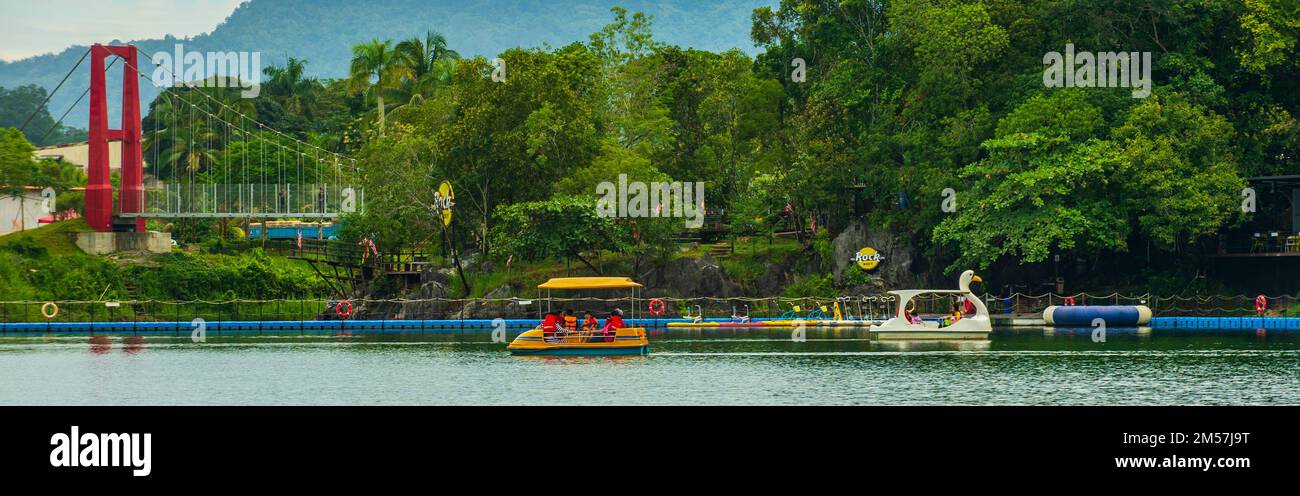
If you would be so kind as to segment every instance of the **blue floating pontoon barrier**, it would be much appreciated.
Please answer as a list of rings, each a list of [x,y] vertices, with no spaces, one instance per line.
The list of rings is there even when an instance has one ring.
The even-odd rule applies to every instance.
[[[1129,326],[1144,326],[1150,323],[1152,318],[1152,312],[1147,306],[1051,306],[1046,309],[1043,316],[1046,326],[1091,326],[1094,320],[1099,318],[1105,321],[1106,325],[1114,327]]]
[[[1200,330],[1211,331],[1234,330],[1247,331],[1265,330],[1276,331],[1300,330],[1300,318],[1294,317],[1255,317],[1226,316],[1222,317],[1155,317],[1151,319],[1151,327],[1158,329]]]
[[[455,320],[297,320],[275,321],[205,321],[205,332],[217,335],[228,334],[279,334],[336,333],[371,334],[491,332],[500,324],[508,331],[522,331],[538,327],[540,319],[459,319]],[[134,335],[189,334],[196,326],[192,321],[160,322],[49,322],[36,322],[0,323],[0,333],[77,334],[123,334]],[[693,322],[690,318],[636,318],[626,320],[627,325],[639,327],[660,327],[672,322]],[[731,322],[735,319],[712,318],[705,321]],[[604,319],[598,319],[599,325],[604,325]]]

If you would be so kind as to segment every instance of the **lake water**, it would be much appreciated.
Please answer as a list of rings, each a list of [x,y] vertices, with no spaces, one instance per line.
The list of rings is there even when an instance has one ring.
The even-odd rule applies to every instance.
[[[1300,404],[1300,332],[1172,330],[1110,330],[1104,342],[1093,342],[1090,330],[998,329],[988,341],[887,343],[865,340],[860,330],[808,330],[806,342],[793,342],[787,330],[652,331],[652,354],[641,357],[542,358],[512,356],[487,333],[439,334],[395,336],[213,337],[197,345],[186,337],[0,336],[0,405],[431,405],[454,404],[889,405],[1139,405]]]

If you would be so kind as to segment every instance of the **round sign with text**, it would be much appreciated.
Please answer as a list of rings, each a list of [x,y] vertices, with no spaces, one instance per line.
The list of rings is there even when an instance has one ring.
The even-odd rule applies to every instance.
[[[452,210],[455,204],[454,199],[454,192],[451,183],[447,181],[442,181],[435,196],[436,204],[442,220],[445,226],[449,226],[452,220],[453,215]]]
[[[862,270],[874,270],[884,258],[872,247],[864,247],[855,255],[853,260]]]

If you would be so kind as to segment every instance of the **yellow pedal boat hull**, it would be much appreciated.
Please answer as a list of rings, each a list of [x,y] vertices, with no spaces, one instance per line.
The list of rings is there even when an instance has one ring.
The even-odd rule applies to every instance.
[[[573,356],[594,355],[600,356],[621,355],[643,355],[649,353],[649,342],[644,328],[625,328],[617,330],[614,336],[607,337],[598,332],[594,333],[575,332],[549,339],[545,338],[541,329],[530,330],[516,337],[507,348],[512,354],[521,355]]]

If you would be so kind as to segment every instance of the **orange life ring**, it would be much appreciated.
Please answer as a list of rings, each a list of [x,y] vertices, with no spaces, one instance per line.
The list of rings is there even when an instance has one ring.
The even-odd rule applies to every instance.
[[[1262,295],[1258,295],[1255,300],[1255,309],[1257,313],[1264,313],[1267,309],[1267,300],[1266,296]]]
[[[347,300],[342,300],[336,305],[335,309],[338,316],[342,318],[348,318],[353,312],[353,305]]]
[[[659,298],[655,298],[649,301],[648,309],[651,313],[657,316],[663,314],[665,310],[665,304],[663,300]]]
[[[1064,298],[1064,305],[1069,306],[1075,306],[1076,304],[1075,298],[1072,296],[1068,296]]]

